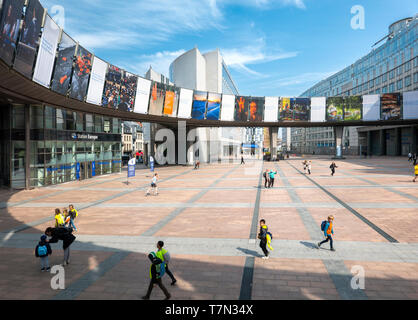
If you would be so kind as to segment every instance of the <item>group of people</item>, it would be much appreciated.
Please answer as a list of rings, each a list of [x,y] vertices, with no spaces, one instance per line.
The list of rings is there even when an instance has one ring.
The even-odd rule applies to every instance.
[[[40,258],[41,272],[50,272],[49,260],[48,258],[52,253],[50,243],[56,243],[61,240],[63,244],[64,257],[62,266],[70,265],[70,247],[76,238],[72,233],[75,228],[74,219],[78,216],[78,212],[73,205],[69,205],[69,209],[64,208],[62,214],[59,208],[55,210],[55,227],[49,227],[45,230],[44,235],[41,236],[40,240],[35,248],[35,257]]]
[[[266,169],[264,173],[263,172],[263,176],[265,180],[264,184],[265,188],[273,188],[274,186],[275,175],[277,174],[277,171],[273,171],[273,170]]]

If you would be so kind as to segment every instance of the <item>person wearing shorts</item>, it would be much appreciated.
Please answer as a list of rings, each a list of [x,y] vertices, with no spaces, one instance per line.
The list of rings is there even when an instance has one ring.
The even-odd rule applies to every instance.
[[[158,187],[157,185],[158,175],[156,172],[153,177],[151,182],[151,186],[147,191],[147,195],[149,195],[151,190],[153,190],[155,195],[158,195]]]

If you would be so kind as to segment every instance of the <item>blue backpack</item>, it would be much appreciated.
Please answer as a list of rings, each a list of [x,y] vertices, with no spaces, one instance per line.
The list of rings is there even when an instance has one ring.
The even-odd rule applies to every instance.
[[[38,256],[41,257],[47,256],[48,251],[46,245],[41,245],[43,246],[38,246]]]
[[[273,236],[271,232],[267,232],[268,236],[269,234],[272,241],[273,237]]]
[[[321,224],[321,231],[325,231],[326,224],[329,222],[324,220]]]
[[[165,262],[161,262],[160,264],[156,265],[156,271],[159,275],[159,278],[162,278],[165,273]]]

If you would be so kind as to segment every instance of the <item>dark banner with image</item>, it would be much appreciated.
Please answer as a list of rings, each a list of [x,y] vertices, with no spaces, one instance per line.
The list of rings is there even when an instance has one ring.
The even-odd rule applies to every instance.
[[[14,52],[16,48],[16,43],[18,39],[19,29],[25,0],[4,0],[2,9],[1,13],[0,34],[0,57],[7,65],[12,65]]]
[[[85,49],[83,47],[79,46],[74,69],[73,72],[71,84],[70,97],[82,101],[84,101],[87,92],[90,74],[91,74],[92,62],[92,54]]]
[[[56,92],[61,94],[66,95],[68,89],[70,84],[74,58],[76,46],[76,42],[70,37],[65,33],[63,31],[62,36],[60,43],[58,47],[58,56],[56,60],[54,72],[51,89]]]
[[[22,30],[17,48],[14,64],[15,69],[27,77],[31,78],[37,50],[39,43],[41,26],[44,13],[44,9],[38,0],[30,0],[26,10]]]
[[[193,96],[193,100],[191,117],[194,119],[201,120],[205,119],[206,108],[207,98],[208,93],[203,91],[199,91],[195,90]]]
[[[206,118],[206,119],[211,120],[219,120],[220,114],[220,108],[222,95],[221,94],[213,93],[208,93],[207,111]]]
[[[344,116],[344,98],[342,97],[328,97],[326,101],[326,120],[329,121],[342,121]]]
[[[247,97],[240,96],[236,96],[235,111],[234,120],[236,121],[240,121],[244,122],[248,121],[249,111],[249,98]]]
[[[362,113],[363,101],[362,96],[353,96],[349,97],[345,97],[344,100],[345,100],[344,107],[344,120],[347,121],[357,121],[362,120]]]
[[[292,121],[293,119],[293,109],[295,101],[295,99],[291,98],[282,98],[280,99],[279,112],[279,120],[282,121]]]
[[[293,107],[293,120],[296,121],[310,121],[310,114],[311,106],[310,99],[308,98],[296,98]]]
[[[116,66],[110,65],[107,71],[104,89],[102,100],[102,105],[103,107],[116,109],[120,102],[120,90],[122,78],[122,70]]]
[[[259,122],[263,121],[264,108],[265,98],[257,97],[259,98],[253,97],[250,98],[249,109],[249,120],[253,122]]]
[[[164,103],[165,93],[165,85],[161,83],[153,81],[151,87],[151,93],[149,103],[149,107],[148,114],[155,115],[162,115]]]
[[[121,81],[120,94],[120,102],[117,107],[118,110],[132,112],[134,108],[135,97],[136,95],[138,77],[130,73],[126,72],[125,73]]]
[[[399,120],[401,119],[402,109],[401,111],[402,105],[402,95],[399,93],[395,93],[393,94],[382,94],[381,97],[381,120]]]

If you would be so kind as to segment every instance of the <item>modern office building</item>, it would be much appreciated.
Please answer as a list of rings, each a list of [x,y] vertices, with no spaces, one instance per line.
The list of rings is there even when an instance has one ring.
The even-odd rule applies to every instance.
[[[6,100],[0,100],[1,141],[0,146],[1,151],[0,164],[0,185],[7,186],[17,189],[51,185],[77,180],[81,180],[104,174],[120,172],[121,168],[121,120],[101,115],[77,112],[70,110],[49,105],[30,105],[10,103]]]
[[[374,45],[373,50],[368,54],[334,75],[320,82],[301,94],[302,97],[364,95],[371,94],[379,94],[412,91],[418,89],[418,14],[414,17],[400,20],[390,25],[388,35]],[[418,133],[417,126],[387,126],[383,127],[346,127],[343,142],[345,154],[357,154],[366,152],[376,155],[405,155],[409,152],[417,152],[417,137]],[[306,147],[302,152],[333,153],[334,144],[333,128],[307,128],[305,137]]]
[[[180,87],[196,90],[235,95],[239,95],[238,89],[233,80],[224,61],[219,49],[202,54],[197,47],[184,53],[175,59],[171,64],[169,69],[171,82]],[[245,129],[229,128],[198,128],[197,131],[199,151],[198,155],[201,160],[208,162],[210,157],[214,157],[214,152],[210,150],[210,145],[216,143],[219,148],[218,158],[232,156],[237,158],[243,142],[245,138]],[[188,158],[188,162],[193,162],[196,156],[189,153]]]

